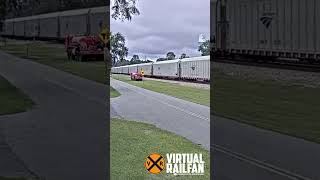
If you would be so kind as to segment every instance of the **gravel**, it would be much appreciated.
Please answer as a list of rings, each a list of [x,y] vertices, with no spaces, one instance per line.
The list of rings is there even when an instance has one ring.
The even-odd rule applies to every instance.
[[[288,83],[294,85],[301,85],[307,87],[309,87],[320,88],[320,73],[312,72],[306,72],[294,70],[277,69],[271,68],[257,67],[253,66],[239,65],[223,63],[217,63],[215,62],[213,66],[214,71],[215,70],[220,71],[226,74],[234,77],[238,77],[246,79],[255,80],[271,80],[283,82]]]
[[[204,89],[210,89],[210,84],[195,83],[191,82],[178,81],[172,80],[159,79],[153,78],[146,78],[145,76],[144,80],[152,80],[157,81],[166,82],[179,85],[192,87]]]

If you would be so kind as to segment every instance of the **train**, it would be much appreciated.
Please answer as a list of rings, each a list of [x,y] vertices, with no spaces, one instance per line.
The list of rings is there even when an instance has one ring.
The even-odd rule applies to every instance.
[[[320,14],[318,10],[320,7],[320,1],[314,0],[223,0],[211,0],[211,38],[215,48],[214,52],[216,57],[222,56],[229,57],[241,56],[246,57],[256,57],[261,58],[266,57],[270,59],[281,58],[298,59],[304,61],[319,62],[320,58]]]
[[[184,80],[203,81],[207,82],[210,81],[210,56],[200,56],[202,57],[197,57],[171,60],[155,62],[139,64],[129,65],[117,67],[111,67],[111,73],[116,74],[122,74],[141,73],[143,70],[144,76],[149,77],[163,78],[174,79]]]
[[[32,16],[9,19],[4,20],[1,35],[5,37],[14,38],[28,39],[51,40],[59,40],[63,41],[66,36],[71,35],[81,36],[86,35],[98,35],[103,28],[108,28],[110,23],[110,10],[109,6],[101,6],[103,7],[98,7],[81,9],[64,11],[38,15]]]

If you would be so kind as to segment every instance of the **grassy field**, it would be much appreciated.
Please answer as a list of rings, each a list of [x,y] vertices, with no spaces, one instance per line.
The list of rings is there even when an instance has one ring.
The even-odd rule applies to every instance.
[[[256,126],[294,136],[303,138],[320,143],[320,89],[314,88],[308,88],[296,85],[291,85],[285,82],[267,81],[259,81],[259,79],[251,79],[247,80],[227,75],[217,70],[213,79],[214,84],[212,102],[215,114],[241,121]]]
[[[178,179],[185,180],[189,179],[204,180],[209,180],[209,171],[210,167],[209,162],[210,157],[209,152],[194,144],[186,139],[163,130],[159,129],[152,125],[138,122],[121,120],[117,119],[111,119],[111,138],[110,136],[111,143],[111,179],[116,180],[129,179],[137,179],[141,180],[148,179]],[[164,171],[159,175],[152,175],[147,172],[144,166],[145,158],[150,154],[155,152],[164,155],[167,153],[202,153],[206,163],[205,176],[186,176],[178,177],[168,176]]]
[[[0,115],[8,114],[12,114],[21,112],[25,112],[33,106],[33,102],[25,95],[19,90],[10,84],[7,80],[0,76]]]
[[[230,76],[223,73],[216,69],[213,79],[213,95],[211,101],[214,108],[214,114],[229,118],[255,126],[266,129],[306,139],[320,144],[320,89],[290,84],[286,82],[272,81],[261,81],[258,79],[243,79],[239,77]],[[209,105],[209,90],[204,90],[174,85],[165,82],[151,81],[140,82],[130,81],[129,76],[119,75],[112,75],[114,79],[120,80],[139,87],[162,93],[201,104]]]
[[[69,61],[66,54],[63,46],[59,46],[55,44],[50,44],[42,42],[36,42],[29,45],[29,54],[28,58],[26,53],[27,45],[25,44],[16,44],[10,43],[5,47],[1,48],[6,52],[24,58],[30,59],[43,64],[48,65],[61,70],[67,72],[74,74],[87,79],[106,84],[106,66],[103,61],[87,62],[81,62]]]
[[[114,98],[120,96],[120,93],[114,89],[115,88],[110,87],[110,98]]]
[[[105,84],[107,83],[106,74],[106,64],[102,61],[85,62],[81,62],[69,61],[66,54],[63,46],[55,44],[51,44],[42,42],[36,42],[29,45],[29,54],[27,57],[27,45],[25,44],[17,43],[15,44],[11,42],[1,49],[8,53],[24,58],[30,59],[39,63],[41,63],[58,69],[81,77],[101,83]],[[110,97],[116,97],[120,95],[117,91],[112,88],[110,90]]]
[[[210,106],[210,90],[206,89],[202,89],[193,87],[188,87],[186,86],[173,84],[165,82],[155,81],[150,80],[146,81],[131,81],[130,76],[126,75],[121,75],[113,74],[112,77],[113,78],[130,84],[143,88],[157,92],[165,94],[185,100],[204,105],[209,106]]]

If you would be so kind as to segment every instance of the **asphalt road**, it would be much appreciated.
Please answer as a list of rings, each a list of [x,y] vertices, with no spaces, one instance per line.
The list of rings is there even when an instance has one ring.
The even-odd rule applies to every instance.
[[[213,178],[219,180],[316,180],[320,179],[319,165],[320,159],[320,145],[296,138],[246,125],[232,120],[215,116],[211,116],[211,120],[213,125],[213,142],[212,147],[214,150],[214,173]],[[203,106],[144,89],[116,80],[111,80],[111,85],[123,95],[110,101],[116,114],[127,119],[142,121],[157,125],[159,127],[175,133],[187,138],[197,144],[201,144],[206,149],[210,149],[210,128],[209,107]]]
[[[107,151],[107,146],[108,132],[107,128],[109,113],[109,108],[106,102],[107,94],[107,86],[80,78],[53,68],[9,55],[0,52],[0,74],[25,93],[37,104],[31,111],[20,114],[0,117],[1,132],[4,146],[10,149],[2,154],[14,154],[17,161],[12,161],[12,167],[5,172],[0,170],[4,175],[9,174],[14,169],[24,171],[35,173],[38,177],[43,177],[47,180],[72,180],[105,179],[108,166]],[[17,162],[23,162],[23,166]],[[0,163],[3,163],[1,158]]]
[[[320,179],[319,163],[320,161],[320,145],[301,139],[257,128],[220,117],[214,117],[213,137],[216,156],[215,166],[217,169],[217,179],[234,179],[235,175],[231,174],[226,165],[232,165],[225,162],[226,158],[222,158],[223,156],[228,157],[232,157],[248,164],[252,164],[281,178],[279,179],[304,180],[316,180]],[[253,174],[252,178],[247,178],[245,179],[269,179],[265,177],[261,178],[259,174]],[[220,153],[222,156],[218,157]]]
[[[210,145],[210,122],[209,118],[210,114],[210,108],[208,107],[175,98],[134,86],[117,80],[111,79],[111,86],[120,92],[122,96],[111,99],[111,105],[117,113],[120,116],[126,119],[133,120],[137,120],[153,124],[161,128],[183,136],[191,140],[196,144],[200,144],[209,151]]]

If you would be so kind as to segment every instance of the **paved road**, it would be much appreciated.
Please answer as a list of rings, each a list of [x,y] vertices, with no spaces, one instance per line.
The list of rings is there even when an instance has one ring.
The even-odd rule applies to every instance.
[[[24,162],[25,166],[23,170],[28,169],[39,176],[44,177],[48,180],[71,180],[105,179],[107,168],[107,142],[108,134],[107,128],[109,113],[109,107],[105,104],[106,100],[107,90],[106,86],[87,80],[72,75],[43,65],[9,55],[0,52],[0,74],[17,87],[23,90],[37,105],[30,111],[16,115],[4,116],[0,116],[1,133],[5,139],[5,146],[10,147],[10,151],[14,153],[18,159],[18,162]]]
[[[10,146],[7,143],[3,134],[0,131],[0,176],[9,177],[23,177],[32,178],[36,177],[33,173],[33,172],[28,169],[29,168],[25,166],[24,162],[22,162],[12,150]]]
[[[222,180],[316,180],[320,179],[320,174],[318,170],[320,159],[320,145],[269,131],[263,130],[220,117],[212,116],[213,126],[213,136],[214,160],[215,179]],[[115,80],[111,80],[111,85],[123,95],[110,101],[117,114],[125,118],[147,122],[185,137],[207,149],[210,147],[210,131],[209,108],[189,102],[133,86],[126,83]]]
[[[235,179],[238,175],[242,173],[242,168],[238,169],[235,166],[234,171],[230,171],[230,167],[234,166],[235,159],[255,166],[274,175],[278,175],[279,179],[306,180],[319,180],[320,178],[319,164],[320,160],[320,145],[315,143],[269,131],[260,129],[220,117],[214,117],[213,138],[216,157],[215,166],[217,169],[217,179]],[[265,177],[261,178],[259,173],[252,173],[251,176],[246,177],[246,179],[251,180],[259,179],[260,180],[277,179]],[[231,158],[233,161],[229,162]]]
[[[209,150],[210,146],[210,120],[209,122],[210,111],[209,107],[200,105],[151,91],[136,87],[117,80],[111,79],[111,86],[120,92],[121,96],[111,100],[111,104],[118,115],[127,119],[144,121],[155,125],[163,129],[174,132],[187,138]]]

